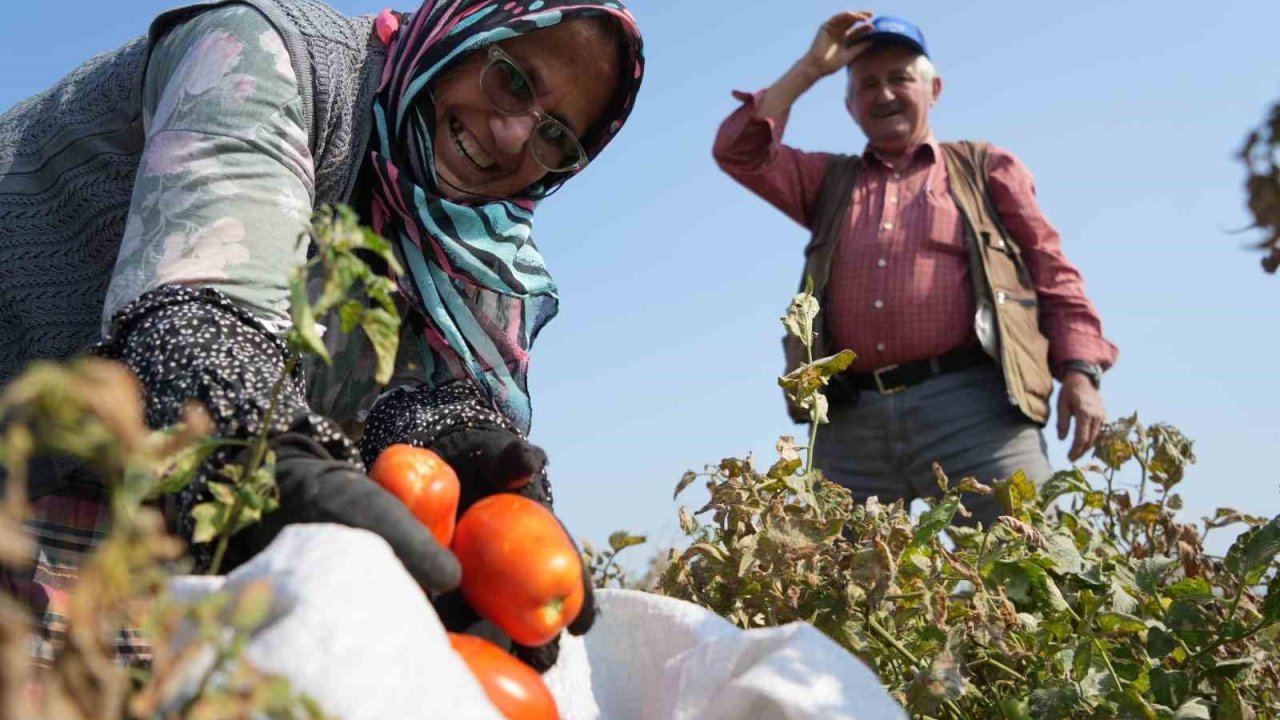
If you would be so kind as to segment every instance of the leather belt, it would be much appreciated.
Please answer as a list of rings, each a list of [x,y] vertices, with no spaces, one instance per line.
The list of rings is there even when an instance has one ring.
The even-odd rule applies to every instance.
[[[886,366],[869,373],[856,373],[846,372],[832,378],[832,400],[851,399],[849,390],[873,390],[883,395],[895,394],[938,375],[981,365],[995,364],[992,358],[978,345],[955,350],[924,360]]]

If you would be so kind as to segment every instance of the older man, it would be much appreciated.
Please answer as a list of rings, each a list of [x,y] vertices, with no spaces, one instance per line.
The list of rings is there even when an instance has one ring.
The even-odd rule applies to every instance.
[[[1101,373],[1115,362],[1117,349],[1103,337],[1099,315],[1086,297],[1080,273],[1062,254],[1058,234],[1039,210],[1030,173],[1013,154],[985,143],[939,143],[930,128],[929,114],[943,90],[920,29],[903,19],[844,11],[822,25],[809,51],[770,87],[754,94],[734,93],[744,103],[723,123],[715,143],[714,158],[730,176],[812,231],[805,272],[813,279],[822,307],[819,343],[826,352],[852,348],[859,357],[832,385],[830,423],[819,430],[815,462],[828,476],[850,488],[856,499],[906,500],[938,493],[931,463],[938,461],[952,477],[975,476],[986,482],[1022,470],[1039,482],[1051,473],[1041,429],[1048,419],[1054,376],[1062,382],[1057,402],[1057,435],[1064,440],[1075,423],[1068,459],[1075,461],[1091,446],[1106,416],[1099,390]],[[801,151],[780,142],[790,107],[818,80],[847,67],[846,108],[868,141],[857,156]],[[972,521],[992,522],[1001,510],[993,497],[969,497]]]

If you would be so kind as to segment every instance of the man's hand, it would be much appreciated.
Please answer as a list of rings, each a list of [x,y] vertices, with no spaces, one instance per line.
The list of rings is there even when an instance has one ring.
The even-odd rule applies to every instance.
[[[1075,432],[1072,444],[1068,454],[1069,461],[1074,462],[1092,447],[1106,419],[1105,410],[1101,396],[1089,376],[1081,372],[1069,370],[1064,374],[1057,404],[1057,427],[1059,440],[1065,440],[1068,434],[1070,423],[1073,418],[1075,422]]]
[[[818,81],[850,63],[868,49],[869,43],[858,43],[857,39],[873,30],[869,22],[873,15],[867,11],[847,11],[833,16],[821,26],[809,51],[780,78],[766,90],[756,109],[756,116],[760,118],[778,118],[789,110],[795,101]]]
[[[868,49],[869,43],[859,43],[858,38],[872,31],[870,23],[874,13],[867,11],[847,11],[834,15],[821,26],[810,49],[802,61],[809,68],[820,77],[824,77],[847,66]]]

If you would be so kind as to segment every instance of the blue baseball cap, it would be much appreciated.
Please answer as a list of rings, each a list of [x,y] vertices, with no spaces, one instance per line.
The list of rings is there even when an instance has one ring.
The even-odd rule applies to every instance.
[[[906,45],[928,58],[929,54],[924,36],[919,27],[903,18],[888,15],[875,17],[872,21],[873,30],[869,33],[858,38],[858,42],[869,41],[874,45],[891,44]]]

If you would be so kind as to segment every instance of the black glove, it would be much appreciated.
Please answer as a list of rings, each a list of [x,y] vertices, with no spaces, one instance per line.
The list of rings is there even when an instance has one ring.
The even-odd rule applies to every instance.
[[[426,590],[439,593],[457,588],[462,572],[453,553],[439,545],[430,531],[415,518],[401,501],[373,481],[354,464],[336,460],[312,438],[297,433],[283,433],[270,442],[276,453],[276,478],[280,493],[278,509],[263,516],[262,520],[233,536],[228,547],[228,569],[246,561],[266,547],[285,525],[300,523],[334,523],[372,531],[385,539],[411,576]]]
[[[544,451],[511,431],[503,429],[467,429],[453,432],[436,441],[431,448],[457,472],[462,488],[459,509],[460,514],[480,499],[499,492],[511,492],[530,498],[552,511],[552,495],[546,472],[547,459]],[[490,623],[481,619],[467,604],[459,592],[443,595],[434,602],[445,627],[453,631],[479,635],[510,649],[518,658],[543,673],[556,663],[559,650],[558,637],[546,645],[533,648],[514,643]],[[596,612],[590,570],[583,564],[583,609],[567,629],[573,635],[584,635],[594,623]],[[580,549],[566,528],[566,534],[581,558]]]
[[[499,492],[514,492],[534,500],[550,510],[554,504],[546,472],[547,457],[541,449],[525,440],[471,382],[457,382],[437,388],[401,388],[388,393],[371,409],[361,442],[361,450],[366,463],[371,464],[388,445],[399,442],[432,449],[455,470],[461,483],[460,514],[481,498]],[[509,649],[528,664],[542,672],[551,667],[558,657],[558,639],[538,649],[512,645],[502,632],[478,616],[458,591],[442,595],[432,600],[443,623],[450,631],[479,635]],[[595,621],[596,609],[588,569],[583,566],[584,600],[582,611],[568,629],[571,634],[585,634]],[[511,484],[529,477],[529,481],[514,489]]]

